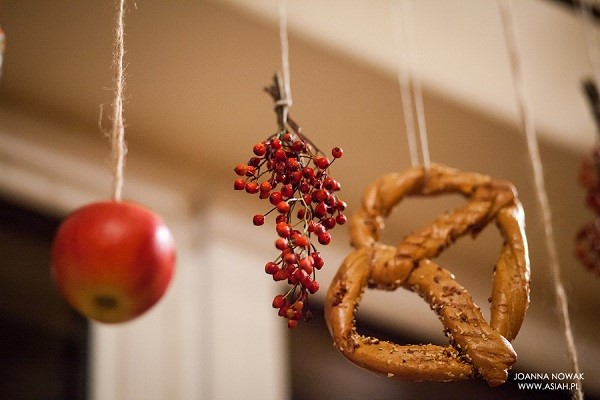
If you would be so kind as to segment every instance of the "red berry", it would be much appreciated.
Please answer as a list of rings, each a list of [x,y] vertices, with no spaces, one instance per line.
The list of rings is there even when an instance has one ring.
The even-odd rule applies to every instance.
[[[247,182],[245,189],[247,193],[253,194],[258,192],[259,191],[258,186],[256,182],[249,182],[248,184]]]
[[[326,229],[323,225],[319,223],[315,223],[312,227],[312,232],[316,234],[316,235],[320,235],[323,233],[325,233]],[[310,231],[310,226],[309,229]]]
[[[294,244],[299,247],[305,248],[309,248],[308,247],[310,243],[309,239],[305,236],[299,236],[299,237],[295,239]]]
[[[281,202],[283,198],[282,194],[279,192],[272,192],[269,198],[270,203],[275,206]]]
[[[290,175],[292,182],[297,184],[298,183],[302,180],[302,175],[301,171],[295,170]]]
[[[331,152],[333,157],[337,159],[337,158],[341,158],[343,154],[343,149],[339,147],[334,147]]]
[[[294,266],[297,260],[296,255],[295,253],[291,252],[287,252],[282,258],[285,263],[289,266]]]
[[[296,286],[300,284],[300,280],[299,279],[296,275],[292,274],[290,274],[287,280],[288,284],[293,285],[291,286]],[[295,270],[296,269],[292,270],[295,271]]]
[[[313,169],[309,167],[306,167],[302,169],[302,174],[304,178],[309,180],[313,178],[314,176],[314,171]]]
[[[335,227],[336,223],[336,219],[332,218],[334,217],[330,217],[325,219],[322,221],[323,226],[328,230],[332,229]]]
[[[294,315],[295,311],[295,310],[292,309],[294,308],[288,307],[285,313],[285,317],[289,319],[292,319]]]
[[[283,149],[279,149],[275,151],[274,155],[274,159],[278,161],[285,161],[287,160],[287,156],[284,150]]]
[[[315,202],[319,203],[325,201],[326,198],[327,200],[328,194],[325,190],[314,190],[312,194],[312,198]]]
[[[330,243],[331,239],[331,234],[327,232],[323,232],[322,234],[318,235],[318,239],[319,243],[323,245],[327,245]]]
[[[286,315],[287,310],[289,307],[289,305],[287,301],[283,306],[279,308],[278,315],[283,317],[284,316]]]
[[[344,211],[347,207],[347,206],[346,202],[339,200],[336,203],[335,208],[340,211]]]
[[[259,188],[260,192],[268,192],[272,189],[272,185],[267,181],[265,181],[261,183]]]
[[[265,220],[265,216],[261,214],[256,214],[253,218],[253,224],[256,226],[261,226],[264,224]]]
[[[286,300],[284,296],[280,294],[276,296],[275,296],[272,303],[273,308],[280,308],[284,306],[286,302]]]
[[[257,157],[253,157],[248,161],[248,165],[255,167],[258,167],[260,164],[261,159]]]
[[[336,194],[330,193],[330,198],[326,199],[325,203],[326,203],[328,207],[328,211],[332,214],[337,210],[337,207],[339,202],[338,198]]]
[[[308,183],[304,182],[302,182],[299,187],[299,189],[301,193],[305,194],[309,193],[310,189],[310,185]]]
[[[304,282],[307,280],[308,276],[307,272],[305,270],[298,268],[296,268],[293,273],[294,278],[299,282]]]
[[[248,165],[244,164],[238,164],[234,169],[235,173],[240,176],[244,176],[246,174]]]
[[[300,164],[298,160],[295,158],[288,158],[286,164],[289,172],[296,171],[300,168]]]
[[[300,311],[302,310],[304,305],[303,301],[299,300],[297,300],[292,306],[292,308],[296,311]]]
[[[317,218],[321,218],[325,216],[327,212],[327,208],[325,204],[326,203],[320,202],[314,208],[314,214]]]
[[[291,229],[291,227],[285,222],[280,222],[276,224],[276,231],[280,237],[285,238],[286,238],[290,237]]]
[[[305,142],[299,139],[293,142],[291,146],[292,151],[298,153],[305,149]]]
[[[314,160],[313,161],[316,166],[321,169],[325,169],[329,166],[330,162],[326,157],[319,156],[319,157],[314,158]]]
[[[313,280],[309,280],[305,285],[306,289],[312,294],[315,294],[319,289],[319,283]]]
[[[249,176],[253,176],[255,174],[256,170],[257,169],[253,166],[248,165],[247,167],[246,165],[246,175]]]
[[[292,185],[288,184],[286,185],[284,185],[281,189],[281,194],[284,198],[288,198],[292,196],[294,192]]]
[[[289,319],[287,323],[287,325],[289,329],[293,329],[297,327],[298,323],[298,321],[293,319]]]
[[[275,176],[275,181],[279,183],[284,182],[285,180],[285,175],[282,173],[277,173]]]
[[[272,276],[274,281],[280,281],[288,279],[289,275],[289,273],[287,269],[282,268],[274,274]]]
[[[336,217],[336,223],[340,225],[344,225],[347,221],[347,219],[346,215],[342,214],[338,214]]]
[[[290,208],[289,204],[285,201],[280,201],[276,206],[279,213],[283,214],[287,214]]]
[[[280,268],[279,267],[277,264],[271,261],[272,262],[268,262],[265,266],[265,272],[270,275],[273,275],[278,272]]]
[[[317,269],[321,269],[323,267],[324,263],[324,261],[321,256],[319,252],[313,252],[311,255],[311,256],[313,260],[313,267]]]
[[[279,139],[275,138],[271,140],[270,144],[271,148],[276,149],[281,149],[282,145],[281,141]]]
[[[337,184],[337,181],[334,179],[330,177],[328,177],[323,180],[323,187],[328,190],[334,190]]]
[[[275,246],[277,249],[282,251],[286,249],[288,246],[287,240],[283,238],[278,238],[275,242]]]
[[[264,143],[258,143],[254,145],[253,150],[253,151],[256,156],[264,156],[266,153],[266,147]]]
[[[234,190],[244,190],[246,186],[246,181],[243,179],[239,178],[234,181]]]
[[[307,257],[300,259],[298,262],[298,266],[308,273],[308,274],[312,273],[313,269],[313,262],[311,257]]]
[[[284,163],[281,161],[276,161],[276,162],[273,168],[277,175],[282,175],[280,176],[285,177],[286,170],[285,167],[285,163]]]

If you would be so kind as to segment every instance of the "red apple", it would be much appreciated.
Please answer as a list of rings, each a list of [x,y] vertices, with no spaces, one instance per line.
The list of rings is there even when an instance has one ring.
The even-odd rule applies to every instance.
[[[106,201],[87,205],[73,212],[60,226],[54,239],[52,251],[52,272],[58,288],[64,298],[77,310],[87,317],[106,323],[115,323],[128,321],[142,314],[158,302],[168,288],[175,269],[175,245],[171,233],[160,217],[145,207],[129,202]]]

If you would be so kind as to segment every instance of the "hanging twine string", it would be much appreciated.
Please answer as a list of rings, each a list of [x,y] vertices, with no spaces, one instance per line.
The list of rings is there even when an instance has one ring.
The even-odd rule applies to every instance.
[[[553,232],[551,211],[545,186],[542,164],[537,139],[534,118],[528,100],[518,53],[518,47],[510,5],[507,0],[498,0],[504,33],[521,121],[524,128],[527,141],[527,145],[532,166],[538,203],[541,211],[545,236],[546,247],[549,257],[550,272],[553,280],[556,302],[567,348],[567,356],[573,370],[578,378],[581,374],[569,313],[568,301],[562,281],[560,270],[558,254]],[[571,393],[573,399],[583,400],[582,381],[576,378],[576,386]]]
[[[398,82],[400,87],[401,98],[406,134],[411,162],[412,167],[418,166],[419,160],[417,145],[417,137],[413,112],[413,105],[411,93],[410,76],[409,67],[402,56],[402,50],[407,47],[403,40],[406,36],[405,22],[403,17],[404,13],[400,11],[398,1],[390,0],[389,5],[392,12],[390,13],[393,36],[399,59],[397,71]],[[404,28],[403,32],[400,31],[400,27]]]
[[[416,31],[414,25],[414,19],[413,4],[412,0],[403,0],[403,9],[408,18],[406,19],[408,23],[406,27],[407,35],[407,41],[409,45],[410,74],[413,82],[413,95],[415,99],[415,105],[422,158],[425,169],[428,170],[430,166],[430,159],[428,137],[425,116],[422,89],[420,75],[417,71],[420,71],[419,61],[416,46]]]
[[[123,95],[125,83],[124,72],[124,24],[125,0],[118,0],[117,9],[117,17],[114,43],[113,66],[115,74],[115,82],[112,123],[109,135],[111,141],[113,169],[113,173],[112,194],[115,201],[119,201],[122,199],[123,177],[123,170],[125,161],[126,149],[124,138],[123,99]]]
[[[398,65],[398,80],[401,92],[401,98],[407,139],[412,167],[419,166],[419,156],[417,146],[417,137],[413,112],[413,106],[416,113],[422,163],[426,170],[430,168],[430,156],[422,90],[419,73],[414,72],[419,70],[419,63],[416,46],[416,37],[414,25],[414,17],[412,0],[402,0],[398,1],[390,0],[389,5],[391,9],[392,23],[395,44],[398,49],[398,57],[400,61]],[[407,55],[406,60],[402,55],[402,49]],[[412,97],[410,90],[412,86]]]
[[[290,78],[289,55],[289,47],[287,29],[287,13],[286,0],[278,0],[279,35],[281,47],[281,61],[283,84],[283,93],[280,93],[280,99],[275,104],[276,107],[282,107],[282,119],[284,127],[287,122],[287,118],[289,110],[293,102],[292,100]]]

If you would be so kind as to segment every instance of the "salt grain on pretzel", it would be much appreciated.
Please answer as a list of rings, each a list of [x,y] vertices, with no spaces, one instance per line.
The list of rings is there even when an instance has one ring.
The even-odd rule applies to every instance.
[[[356,212],[351,223],[352,244],[357,248],[344,260],[329,289],[325,304],[326,320],[336,346],[346,358],[360,366],[391,377],[418,381],[427,380],[459,380],[481,375],[492,387],[506,382],[508,371],[517,359],[510,342],[517,336],[529,303],[529,261],[524,229],[524,215],[512,184],[479,174],[462,172],[434,163],[426,173],[423,168],[412,168],[402,174],[388,174],[371,184],[364,193],[361,209]],[[387,290],[393,290],[401,286],[417,293],[427,301],[443,322],[446,334],[450,340],[450,346],[422,345],[402,345],[363,337],[356,331],[355,316],[365,286]],[[491,221],[495,221],[505,241],[494,272],[491,301],[491,320],[488,324],[466,290],[456,282],[450,272],[430,261],[458,238],[467,234],[475,235]],[[384,219],[405,196],[434,195],[455,192],[463,194],[469,201],[462,207],[438,217],[433,223],[406,236],[396,248],[379,243],[380,234],[384,226]]]

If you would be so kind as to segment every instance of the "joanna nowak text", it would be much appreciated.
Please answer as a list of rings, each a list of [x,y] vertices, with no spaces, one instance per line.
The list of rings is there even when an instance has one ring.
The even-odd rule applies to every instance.
[[[514,375],[513,380],[517,382],[518,389],[529,390],[569,390],[580,389],[579,382],[584,380],[584,373],[561,372],[553,373],[527,373],[519,372]]]

